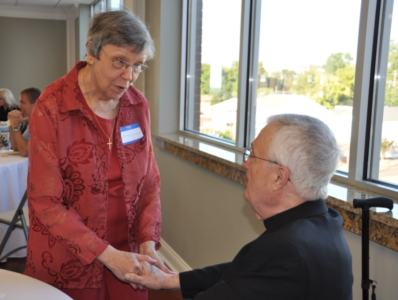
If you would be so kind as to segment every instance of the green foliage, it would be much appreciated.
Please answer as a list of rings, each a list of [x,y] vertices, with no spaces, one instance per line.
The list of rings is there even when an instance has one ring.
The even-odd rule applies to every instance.
[[[389,52],[388,65],[386,83],[385,97],[384,104],[387,106],[398,106],[398,45],[391,39],[389,47]]]
[[[331,54],[327,59],[326,62],[322,67],[318,66],[309,66],[307,70],[299,73],[287,69],[269,74],[264,67],[264,63],[260,62],[258,66],[258,82],[257,96],[262,97],[275,92],[289,92],[307,96],[318,103],[328,108],[332,108],[336,105],[352,105],[354,91],[355,73],[355,68],[352,64],[353,59],[349,53],[340,53]],[[230,67],[222,66],[222,79],[221,88],[217,89],[213,89],[210,85],[211,67],[209,64],[202,64],[201,75],[201,95],[205,94],[212,95],[212,105],[237,96],[238,91],[239,69],[239,62],[233,61]],[[387,82],[385,92],[385,105],[390,106],[398,106],[398,44],[390,40],[387,76]]]
[[[394,141],[388,141],[385,137],[383,140],[382,138],[381,145],[381,152],[383,160],[385,158],[385,154],[391,147],[394,143]]]
[[[221,138],[224,139],[233,141],[233,136],[231,131],[230,130],[226,130],[222,132],[220,131],[216,131],[216,135]]]
[[[342,69],[352,62],[353,59],[349,53],[344,54],[340,52],[341,53],[335,53],[330,55],[327,60],[326,64],[323,67],[325,70],[327,74],[334,74],[338,69]]]
[[[291,91],[300,95],[304,95],[312,99],[327,108],[332,108],[336,105],[348,105],[352,104],[354,91],[355,73],[355,67],[349,63],[353,58],[347,53],[337,53],[335,54],[331,54],[323,68],[312,66],[302,74],[297,75],[298,77],[294,82],[295,84],[291,87]]]
[[[212,105],[237,96],[238,86],[239,68],[239,64],[237,61],[233,61],[231,67],[231,68],[226,67],[222,67],[222,82],[221,89],[215,89],[210,86],[211,66],[208,64],[202,64],[201,71],[201,94],[208,94],[213,95],[212,101]]]
[[[231,68],[223,67],[222,70],[222,85],[221,90],[220,99],[223,100],[229,99],[233,97],[237,97],[238,87],[239,68],[239,64],[237,61],[233,61],[232,64]]]
[[[210,65],[208,64],[202,64],[201,69],[201,94],[210,94]]]
[[[390,107],[394,106],[398,106],[398,88],[394,86],[388,84],[386,85],[385,96],[385,103],[384,101],[385,106],[390,106]]]

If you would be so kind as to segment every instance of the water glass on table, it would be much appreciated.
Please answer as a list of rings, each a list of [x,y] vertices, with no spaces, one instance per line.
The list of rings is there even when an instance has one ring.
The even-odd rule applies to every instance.
[[[3,157],[8,157],[9,149],[8,147],[2,146],[4,147],[0,147],[0,156]]]

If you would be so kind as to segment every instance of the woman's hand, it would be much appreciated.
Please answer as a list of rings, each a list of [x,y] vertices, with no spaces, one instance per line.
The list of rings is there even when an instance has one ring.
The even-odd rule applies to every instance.
[[[139,245],[139,253],[143,255],[146,255],[154,259],[157,262],[153,264],[165,273],[175,275],[176,273],[167,268],[163,260],[155,249],[155,242],[153,241],[148,241]]]
[[[109,245],[108,246],[97,258],[100,262],[104,264],[120,281],[126,282],[125,276],[127,273],[131,273],[140,275],[142,271],[141,262],[147,262],[154,265],[157,261],[148,256],[129,252],[120,251]],[[135,284],[131,284],[135,289],[140,288]]]
[[[140,275],[130,273],[125,275],[125,280],[129,281],[131,285],[136,284],[140,286],[144,286],[148,288],[157,290],[162,289],[180,289],[180,285],[179,276],[177,273],[172,274],[168,274],[157,268],[156,266],[146,262],[142,262],[142,271]]]

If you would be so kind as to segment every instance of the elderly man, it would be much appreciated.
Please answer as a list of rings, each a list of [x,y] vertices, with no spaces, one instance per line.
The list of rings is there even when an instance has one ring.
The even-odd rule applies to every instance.
[[[26,129],[22,134],[22,129],[23,125],[27,122],[33,110],[35,105],[36,99],[40,96],[41,92],[39,89],[33,87],[25,89],[20,92],[20,102],[19,107],[22,111],[16,110],[12,111],[8,113],[8,119],[10,123],[9,127],[11,146],[14,151],[19,151],[21,156],[26,157],[28,156],[30,136],[29,125],[27,125]]]
[[[164,273],[152,265],[144,263],[143,273],[139,276],[134,274],[126,274],[126,279],[133,283],[151,288],[181,289],[183,296],[188,299],[231,300],[245,299],[249,300],[264,299],[343,300],[352,299],[352,286],[353,280],[351,255],[342,231],[342,217],[334,210],[326,207],[327,186],[336,168],[339,158],[339,151],[334,136],[328,127],[319,120],[308,116],[287,114],[273,116],[268,119],[268,124],[245,152],[243,165],[247,168],[247,182],[244,197],[251,206],[256,217],[264,222],[265,232],[255,240],[244,246],[231,262],[173,275]]]

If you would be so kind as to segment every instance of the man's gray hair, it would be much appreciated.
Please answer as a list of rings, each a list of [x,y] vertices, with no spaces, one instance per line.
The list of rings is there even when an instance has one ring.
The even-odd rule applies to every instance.
[[[135,46],[134,53],[141,54],[145,54],[147,60],[153,58],[155,50],[153,41],[146,26],[142,22],[142,21],[129,10],[124,10],[110,11],[97,14],[92,18],[86,38],[86,42],[92,41],[90,51],[95,58],[99,59],[99,54],[103,46],[108,44],[122,47]]]
[[[288,167],[291,172],[291,181],[295,188],[297,193],[303,198],[307,200],[326,199],[328,195],[327,191],[327,187],[333,174],[336,169],[340,156],[340,151],[338,147],[333,133],[327,125],[318,119],[306,115],[288,114],[270,116],[266,122],[277,125],[275,133],[269,149],[269,157],[284,166]]]

